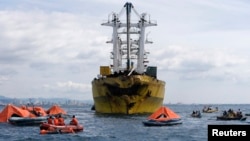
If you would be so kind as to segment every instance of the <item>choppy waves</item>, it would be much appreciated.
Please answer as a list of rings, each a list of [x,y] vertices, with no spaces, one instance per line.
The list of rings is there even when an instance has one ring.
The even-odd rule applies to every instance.
[[[216,118],[217,115],[221,114],[221,112],[215,113],[203,113],[202,118],[192,118],[190,115],[193,110],[202,109],[202,105],[166,105],[181,116],[183,123],[179,125],[172,126],[154,127],[147,127],[142,124],[142,121],[146,119],[148,115],[134,115],[130,116],[126,115],[114,115],[96,114],[95,111],[91,111],[91,106],[81,107],[62,107],[70,114],[75,114],[77,117],[80,123],[84,125],[84,131],[79,133],[73,134],[59,134],[39,135],[39,127],[33,126],[20,127],[11,125],[7,123],[0,123],[0,140],[7,141],[5,140],[14,141],[35,141],[39,140],[44,141],[51,141],[55,140],[60,141],[73,141],[77,140],[92,141],[156,141],[207,141],[207,128],[208,124],[249,124],[250,117],[245,121],[217,121]],[[225,110],[231,108],[236,110],[238,109],[242,109],[243,113],[246,112],[250,113],[250,105],[216,105],[221,109]],[[67,122],[71,119],[67,119],[65,121]]]

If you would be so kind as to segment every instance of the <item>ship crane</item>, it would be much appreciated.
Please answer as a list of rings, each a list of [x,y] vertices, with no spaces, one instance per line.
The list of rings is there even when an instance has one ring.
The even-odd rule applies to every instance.
[[[132,72],[130,71],[135,71],[140,74],[144,74],[146,67],[145,63],[147,63],[146,59],[145,61],[145,55],[146,53],[144,44],[147,43],[152,43],[151,41],[145,40],[145,28],[149,26],[155,26],[158,24],[151,22],[150,17],[150,16],[145,13],[139,14],[138,13],[135,9],[132,3],[127,2],[122,9],[119,14],[117,14],[113,12],[109,15],[108,22],[104,23],[101,24],[105,26],[109,26],[113,27],[113,31],[112,40],[107,42],[108,43],[112,43],[113,45],[112,56],[113,62],[112,66],[113,72],[127,71]],[[132,11],[138,19],[137,23],[131,22],[131,17]],[[125,10],[126,12],[126,22],[122,22],[120,19],[124,12]],[[147,16],[150,19],[146,19]],[[112,16],[112,19],[109,18]],[[132,60],[134,61],[136,62],[132,62]],[[136,64],[136,66],[133,65]]]

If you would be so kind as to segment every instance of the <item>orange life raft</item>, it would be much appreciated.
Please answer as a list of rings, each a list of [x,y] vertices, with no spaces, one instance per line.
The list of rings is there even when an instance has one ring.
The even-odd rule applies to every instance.
[[[40,134],[58,134],[73,133],[80,132],[84,130],[84,127],[81,125],[62,125],[64,126],[59,125],[55,125],[46,123],[42,123],[40,126]]]

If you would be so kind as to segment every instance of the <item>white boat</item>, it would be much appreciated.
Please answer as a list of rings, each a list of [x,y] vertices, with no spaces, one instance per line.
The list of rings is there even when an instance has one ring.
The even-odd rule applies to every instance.
[[[39,125],[44,122],[47,122],[47,118],[49,117],[45,116],[42,116],[40,117],[10,117],[8,120],[8,122],[14,125],[21,126],[34,126]]]

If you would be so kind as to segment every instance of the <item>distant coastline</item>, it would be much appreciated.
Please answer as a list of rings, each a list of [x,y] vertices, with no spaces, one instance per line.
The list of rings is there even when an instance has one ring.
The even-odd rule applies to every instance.
[[[78,100],[63,98],[11,98],[3,96],[0,95],[0,106],[2,106],[12,103],[10,104],[21,105],[25,105],[29,104],[34,105],[44,105],[42,106],[49,105],[53,105],[55,104],[63,106],[63,105],[72,106],[81,106],[91,104],[92,106],[93,102],[92,100]]]
[[[77,100],[65,98],[11,98],[3,96],[0,95],[0,106],[4,106],[8,104],[23,105],[29,104],[40,105],[46,106],[46,105],[50,106],[55,104],[63,106],[77,106],[92,105],[94,104],[93,100]],[[176,102],[178,103],[165,102],[164,105],[193,105],[194,107],[198,106],[219,105],[223,104],[224,105],[249,105],[249,103],[186,103]]]

